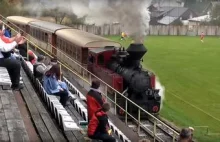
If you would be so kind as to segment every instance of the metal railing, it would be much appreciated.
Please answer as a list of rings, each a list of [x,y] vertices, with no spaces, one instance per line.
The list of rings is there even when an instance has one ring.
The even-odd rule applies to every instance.
[[[128,117],[132,119],[138,126],[138,131],[137,129],[138,134],[140,134],[140,130],[144,128],[154,139],[154,141],[158,140],[159,141],[165,141],[163,140],[157,136],[157,124],[164,125],[162,126],[172,132],[171,137],[172,135],[173,142],[176,141],[176,140],[179,135],[175,130],[154,116],[139,106],[131,100],[119,92],[99,78],[84,67],[81,64],[74,60],[65,53],[48,43],[47,42],[47,47],[39,47],[36,43],[32,42],[32,40],[36,39],[15,25],[16,24],[10,23],[12,24],[19,29],[25,33],[30,38],[26,38],[27,42],[27,46],[29,49],[29,44],[30,44],[42,52],[46,55],[50,57],[57,56],[60,61],[59,62],[62,67],[63,70],[67,70],[76,81],[83,87],[88,90],[91,84],[92,79],[96,79],[100,81],[102,86],[101,89],[102,95],[106,97],[107,100],[111,102],[114,106],[114,113],[116,116],[117,112],[117,108],[118,108],[124,111],[125,115],[125,123],[128,124]],[[152,120],[153,120],[153,127],[154,127],[153,131],[145,127],[143,123],[141,121],[141,113],[143,113],[147,116]],[[128,103],[129,103],[135,106],[138,110],[138,118],[136,118],[131,114],[128,111]],[[125,101],[125,108],[122,108],[117,102],[117,96],[120,95]],[[108,96],[108,91],[114,92],[114,97],[113,99]],[[18,33],[18,31],[17,31],[9,25],[3,21],[3,25],[4,24],[10,28],[15,32]],[[55,48],[57,55],[52,54],[52,48]]]

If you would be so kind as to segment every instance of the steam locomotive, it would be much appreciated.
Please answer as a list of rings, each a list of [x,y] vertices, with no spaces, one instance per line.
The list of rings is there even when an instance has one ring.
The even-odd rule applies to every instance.
[[[161,96],[159,96],[159,90],[155,89],[155,75],[148,71],[143,70],[140,62],[142,58],[147,51],[143,44],[131,44],[126,50],[123,48],[117,48],[109,46],[105,47],[102,49],[91,49],[89,52],[89,57],[90,66],[89,70],[110,84],[116,89],[121,92],[131,100],[140,106],[144,109],[151,113],[158,113],[160,109],[161,100]],[[132,103],[128,103],[128,111],[132,114],[137,114],[137,109]],[[117,101],[120,102],[121,107],[125,108],[125,102],[123,97],[117,96]],[[105,69],[107,73],[105,74],[100,73],[99,68]],[[110,83],[109,78],[110,75],[112,79],[113,77],[113,82]],[[123,115],[123,113],[119,108],[118,113]]]

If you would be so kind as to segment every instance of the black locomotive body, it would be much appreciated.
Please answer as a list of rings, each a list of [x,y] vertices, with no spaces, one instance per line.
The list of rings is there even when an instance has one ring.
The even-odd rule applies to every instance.
[[[142,108],[150,113],[158,113],[160,109],[161,99],[159,95],[159,90],[155,89],[155,75],[152,73],[143,69],[140,63],[142,58],[147,51],[143,44],[131,44],[126,51],[123,47],[123,49],[116,49],[113,47],[106,47],[100,52],[93,50],[92,49],[90,53],[94,52],[96,55],[89,54],[91,56],[96,56],[97,62],[98,63],[100,62],[99,59],[103,59],[101,68],[105,70],[107,69],[118,75],[122,77],[123,83],[121,93],[126,96],[135,103],[142,107]],[[108,75],[102,75],[101,71],[97,69],[97,64],[91,71],[108,83]],[[128,102],[127,104],[129,113],[134,114],[138,114],[136,106]],[[121,107],[125,108],[126,103],[123,97],[117,96],[117,102]],[[116,88],[118,87],[116,81],[108,84]],[[119,110],[118,112],[124,112]]]

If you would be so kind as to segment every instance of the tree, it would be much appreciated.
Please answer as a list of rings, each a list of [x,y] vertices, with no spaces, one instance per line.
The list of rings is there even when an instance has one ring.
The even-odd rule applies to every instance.
[[[16,7],[15,9],[13,4],[12,6],[9,2],[8,4],[8,1],[4,0],[0,0],[0,12],[3,16],[7,16],[12,15],[15,13],[16,13]],[[11,8],[12,7],[14,8]]]
[[[220,4],[217,5],[216,4],[212,10],[211,15],[211,23],[215,25],[220,25]]]

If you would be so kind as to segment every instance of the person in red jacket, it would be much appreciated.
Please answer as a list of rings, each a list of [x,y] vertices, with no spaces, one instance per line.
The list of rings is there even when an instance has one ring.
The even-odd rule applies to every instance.
[[[113,138],[109,132],[110,131],[110,127],[108,121],[108,117],[106,112],[110,110],[110,104],[108,103],[104,103],[102,107],[102,108],[95,112],[90,121],[88,127],[88,137],[90,137],[92,139],[102,140],[104,142],[116,142],[116,139],[114,137]]]
[[[88,123],[89,121],[92,117],[95,112],[100,109],[105,101],[102,97],[101,92],[98,90],[100,86],[100,82],[98,80],[94,80],[93,82],[92,80],[92,84],[90,90],[87,94],[86,99],[87,97],[87,102],[88,118]]]
[[[204,38],[205,36],[203,32],[202,32],[200,36],[201,43],[202,42],[204,42]]]

